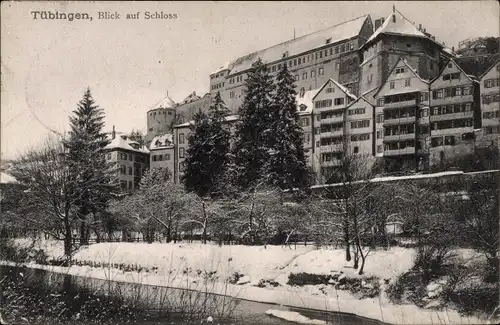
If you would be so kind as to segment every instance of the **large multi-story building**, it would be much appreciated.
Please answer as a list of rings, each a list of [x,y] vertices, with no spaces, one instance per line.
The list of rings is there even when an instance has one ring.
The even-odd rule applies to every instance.
[[[373,26],[370,16],[366,15],[325,29],[320,31],[299,37],[293,39],[260,51],[255,52],[239,58],[225,65],[210,75],[210,90],[211,94],[221,93],[222,97],[232,112],[236,113],[244,98],[245,80],[252,64],[260,58],[267,66],[272,76],[276,76],[282,65],[286,64],[295,77],[298,93],[304,93],[309,90],[317,89],[329,79],[336,80],[350,90],[353,94],[358,94],[359,66],[360,60],[359,49],[373,33]]]
[[[187,122],[193,119],[194,115],[200,111],[208,112],[211,104],[211,96],[209,92],[203,96],[198,96],[195,91],[189,95],[182,101],[176,104],[175,108],[176,114],[176,121],[180,124]]]
[[[174,152],[175,148],[173,141],[173,135],[169,133],[167,134],[155,136],[152,140],[149,148],[150,154],[150,168],[166,168],[172,173],[171,177],[174,177],[173,173],[175,164],[174,156]]]
[[[315,146],[316,139],[319,138],[319,128],[317,125],[315,128],[315,116],[313,113],[313,99],[319,89],[314,89],[306,92],[297,96],[297,107],[300,118],[299,122],[302,128],[304,133],[303,140],[304,149],[306,153],[306,162],[311,171],[315,171],[316,162],[318,158],[317,154],[317,150]]]
[[[440,73],[430,84],[431,95],[430,98],[430,134],[431,138],[430,159],[431,165],[443,164],[447,161],[460,155],[472,152],[471,142],[476,136],[474,131],[481,128],[480,88],[478,80],[473,76],[465,72],[461,67],[458,60],[456,61],[452,59],[448,61]]]
[[[149,167],[149,151],[146,147],[142,146],[137,142],[130,140],[126,134],[116,132],[113,126],[113,130],[110,135],[111,141],[105,148],[107,151],[106,157],[108,162],[116,163],[119,168],[119,178],[122,189],[131,190],[137,189],[140,181],[144,173]]]
[[[405,58],[407,63],[424,79],[431,79],[438,75],[442,58],[451,56],[452,54],[442,50],[445,46],[435,41],[435,37],[431,35],[421,28],[421,24],[418,28],[397,10],[394,7],[392,13],[386,18],[382,20],[382,24],[362,46],[360,51],[362,51],[363,61],[360,66],[361,74],[359,87],[361,93],[365,93],[371,89],[381,87],[385,82],[392,69],[396,63],[401,57]]]
[[[405,59],[400,58],[393,67],[384,83],[374,94],[376,105],[376,120],[378,133],[382,130],[382,134],[377,133],[377,139],[383,138],[383,157],[390,166],[390,169],[415,169],[427,162],[426,148],[429,137],[429,82],[421,78]],[[380,148],[376,151],[380,154]]]
[[[482,120],[483,141],[488,142],[495,141],[500,142],[500,132],[500,60],[497,58],[495,63],[491,65],[488,70],[480,76],[479,80],[480,84]]]
[[[167,95],[163,100],[158,103],[151,109],[147,113],[147,131],[145,140],[148,145],[155,135],[164,134],[171,132],[172,125],[174,121],[176,112],[175,105],[175,102]]]

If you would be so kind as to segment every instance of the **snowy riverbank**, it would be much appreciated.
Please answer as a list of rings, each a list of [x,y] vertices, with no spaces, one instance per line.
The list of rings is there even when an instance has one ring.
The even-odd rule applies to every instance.
[[[375,276],[380,278],[381,295],[374,298],[357,299],[351,292],[318,285],[294,286],[287,285],[289,274],[303,272],[318,274],[329,274],[342,271],[347,277],[360,277],[350,264],[345,262],[342,249],[316,249],[310,246],[297,246],[297,250],[279,246],[257,247],[253,246],[223,246],[195,244],[186,244],[102,243],[83,248],[75,254],[74,258],[79,261],[98,263],[135,265],[146,268],[149,272],[130,272],[106,267],[72,266],[68,268],[30,264],[29,266],[75,275],[119,281],[168,286],[189,289],[200,288],[202,281],[197,271],[215,272],[220,281],[212,288],[211,292],[254,301],[330,311],[350,313],[394,324],[421,324],[452,323],[456,324],[487,323],[487,321],[471,317],[461,317],[457,311],[448,309],[440,310],[423,309],[413,305],[398,305],[390,303],[384,291],[387,284],[385,280],[391,281],[411,267],[415,252],[410,249],[396,247],[388,251],[381,250],[373,251],[368,258],[363,277]],[[59,243],[44,242],[41,247],[52,257],[56,257],[63,252]],[[224,284],[224,280],[236,273],[244,275],[237,284]],[[276,286],[256,287],[260,280],[271,280],[281,284]]]

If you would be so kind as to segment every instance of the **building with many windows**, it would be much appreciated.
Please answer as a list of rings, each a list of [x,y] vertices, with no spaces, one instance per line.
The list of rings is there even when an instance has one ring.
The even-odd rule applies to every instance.
[[[114,163],[119,167],[119,178],[122,189],[131,190],[137,189],[140,181],[144,173],[149,167],[149,151],[146,147],[142,146],[137,142],[130,140],[126,134],[115,132],[114,127],[110,135],[111,141],[105,148],[107,152],[106,157],[107,161]]]
[[[171,177],[175,176],[174,175],[174,169],[175,163],[174,159],[175,147],[173,141],[173,135],[168,133],[168,134],[159,135],[154,137],[151,142],[149,149],[150,153],[150,169],[159,168],[166,168],[172,173]]]
[[[383,157],[392,169],[415,169],[426,163],[429,134],[429,82],[421,78],[405,59],[401,58],[395,64],[384,83],[373,95],[376,102],[376,115],[377,130],[383,134],[377,134],[377,138],[383,137]]]
[[[295,77],[298,93],[320,88],[328,79],[335,79],[355,94],[358,92],[358,87],[360,56],[358,50],[373,33],[373,25],[369,15],[365,15],[307,35],[301,36],[274,46],[241,57],[225,65],[210,75],[210,92],[214,95],[219,91],[228,107],[231,111],[236,113],[244,98],[245,80],[252,64],[260,58],[267,66],[272,76],[276,76],[282,65],[286,64]]]
[[[472,75],[465,72],[457,62],[461,62],[451,59],[446,64],[440,73],[430,84],[430,89],[431,93],[430,100],[430,130],[431,142],[430,155],[431,165],[436,165],[443,164],[451,159],[463,154],[471,153],[473,149],[472,143],[476,136],[474,131],[481,128],[480,88],[478,80]]]
[[[303,141],[304,149],[306,153],[306,162],[313,172],[314,170],[315,163],[318,158],[316,149],[314,145],[319,133],[314,130],[319,130],[319,126],[315,125],[315,116],[313,113],[313,99],[319,89],[314,89],[306,92],[297,96],[297,107],[300,118],[299,122],[304,132],[304,136]]]
[[[497,59],[495,63],[483,74],[479,77],[481,98],[482,128],[484,140],[489,141],[496,140],[497,142],[500,135],[500,60]]]

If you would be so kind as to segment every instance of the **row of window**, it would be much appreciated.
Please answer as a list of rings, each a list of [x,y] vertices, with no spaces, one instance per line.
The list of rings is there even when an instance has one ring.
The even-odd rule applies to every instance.
[[[388,142],[384,144],[384,149],[385,151],[394,150],[399,150],[409,148],[414,148],[415,146],[415,142],[412,140],[406,140],[408,141],[396,142]]]
[[[310,119],[308,118],[301,118],[299,122],[299,125],[302,127],[306,127],[310,125]]]
[[[341,110],[333,110],[331,111],[323,112],[322,111],[320,115],[317,115],[317,120],[319,121],[322,119],[335,118],[342,117],[343,115],[343,111]]]
[[[407,134],[411,134],[415,133],[415,125],[413,124],[403,124],[405,125],[401,125],[386,127],[385,130],[384,135],[386,136],[390,136]]]
[[[462,96],[472,95],[473,94],[473,90],[472,86],[466,86],[462,87],[451,87],[432,91],[432,98],[435,99],[439,99],[451,97]]]
[[[306,72],[305,71],[302,75],[302,80],[307,80],[308,78],[308,73]],[[316,76],[316,70],[310,70],[311,78],[317,77]],[[319,68],[318,71],[318,75],[324,75],[324,68]],[[299,81],[300,79],[298,74],[294,76],[295,80],[295,81]]]
[[[370,140],[370,134],[368,133],[363,134],[351,135],[351,141],[355,142],[358,141],[365,141]]]
[[[154,111],[156,112],[151,112],[150,115],[150,117],[152,117],[156,116],[157,112],[158,114],[159,115],[171,115],[173,114],[172,111],[164,112],[166,111],[160,112],[162,111],[158,112]]]
[[[134,182],[130,181],[129,180],[127,184],[127,181],[120,181],[120,185],[123,190],[128,190],[126,189],[132,190],[133,188],[133,183]],[[128,184],[128,186],[126,185]]]
[[[343,97],[339,98],[335,98],[332,102],[332,99],[330,99],[315,101],[315,108],[320,108],[331,107],[333,102],[334,106],[337,106],[344,105],[344,101],[345,102]]]
[[[496,110],[498,111],[484,112],[483,113],[483,118],[486,119],[490,119],[499,118],[500,116],[500,111]]]
[[[352,121],[351,123],[351,127],[352,129],[359,128],[365,128],[370,126],[370,120],[360,120],[358,121]]]
[[[140,162],[144,163],[145,162],[145,158],[144,156],[128,154],[126,153],[120,152],[118,158],[119,156],[119,160],[123,160],[134,161],[134,158],[136,162]],[[107,159],[110,160],[111,160],[111,153],[108,153],[107,155]]]
[[[485,104],[489,104],[495,102],[499,102],[500,100],[500,94],[496,94],[492,95],[483,95],[482,98],[482,103]]]
[[[211,76],[211,79],[213,79],[221,77],[225,75],[225,73],[223,72],[219,72],[221,73],[218,73],[214,75]]]
[[[211,90],[213,91],[218,89],[223,88],[225,83],[223,82],[221,83],[219,83],[211,86]]]
[[[406,80],[405,78],[405,87],[407,87],[411,86],[411,78],[407,78]],[[390,89],[394,89],[395,87],[395,81],[390,81]]]
[[[365,114],[366,110],[366,108],[362,107],[364,108],[359,108],[351,109],[348,111],[348,115],[352,115]]]
[[[466,112],[470,112],[472,109],[472,104],[470,103],[466,103],[464,104],[447,105],[432,107],[431,111],[433,116],[438,115],[442,115],[455,113]]]
[[[341,145],[343,140],[343,137],[331,137],[329,138],[321,138],[320,143],[321,141],[321,146],[334,146]]]
[[[493,79],[488,79],[484,80],[484,87],[487,88],[497,87],[500,86],[500,78],[491,78]]]
[[[442,79],[445,80],[453,80],[458,79],[459,81],[460,77],[460,72],[456,72],[458,73],[443,74]]]
[[[415,116],[415,109],[412,107],[408,107],[406,108],[402,108],[390,110],[385,110],[384,113],[385,120],[396,119],[402,118],[411,117]]]
[[[161,155],[152,155],[152,160],[155,161],[163,161],[163,160],[167,161],[171,159],[171,155],[169,154],[163,154],[165,155],[159,154]]]
[[[306,55],[293,59],[289,60],[288,63],[283,63],[288,65],[288,67],[292,67],[307,63],[312,61],[315,56],[316,61],[317,60],[336,54],[342,53],[347,51],[354,50],[354,41],[349,43],[345,43],[334,47],[333,46],[329,48],[316,52],[314,57],[313,54]],[[269,71],[273,72],[279,71],[281,68],[281,63],[275,64],[269,67]],[[288,52],[283,52],[283,58],[288,57]]]
[[[239,75],[241,76],[236,76],[234,79],[234,77],[229,80],[229,84],[234,84],[236,82],[240,82],[244,80],[244,75]]]
[[[471,119],[458,119],[454,120],[440,121],[432,123],[432,130],[438,130],[456,128],[472,127],[473,125],[473,120]]]
[[[492,134],[496,134],[500,133],[500,126],[491,126],[489,127],[485,127],[483,128],[483,132],[485,135]]]
[[[443,137],[433,137],[431,140],[431,146],[433,147],[437,147],[445,145],[448,146],[453,146],[457,143],[456,142],[455,136],[447,136]]]
[[[341,131],[343,130],[343,126],[342,123],[336,123],[334,124],[325,124],[321,125],[321,133],[336,132]]]
[[[377,105],[378,107],[382,107],[387,103],[395,103],[408,101],[417,99],[416,95],[412,93],[406,93],[408,94],[403,94],[388,96],[382,97],[377,99]],[[421,92],[420,95],[420,100],[421,102],[426,101],[428,101],[429,97],[429,93],[427,92]]]

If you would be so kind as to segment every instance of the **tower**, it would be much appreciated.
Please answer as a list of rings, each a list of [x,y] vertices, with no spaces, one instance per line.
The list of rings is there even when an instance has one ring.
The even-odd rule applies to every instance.
[[[175,102],[169,97],[167,91],[167,96],[158,103],[151,109],[147,113],[147,127],[146,142],[148,143],[152,140],[154,136],[158,135],[172,132],[171,127],[172,122],[174,121],[176,109],[175,108]]]

